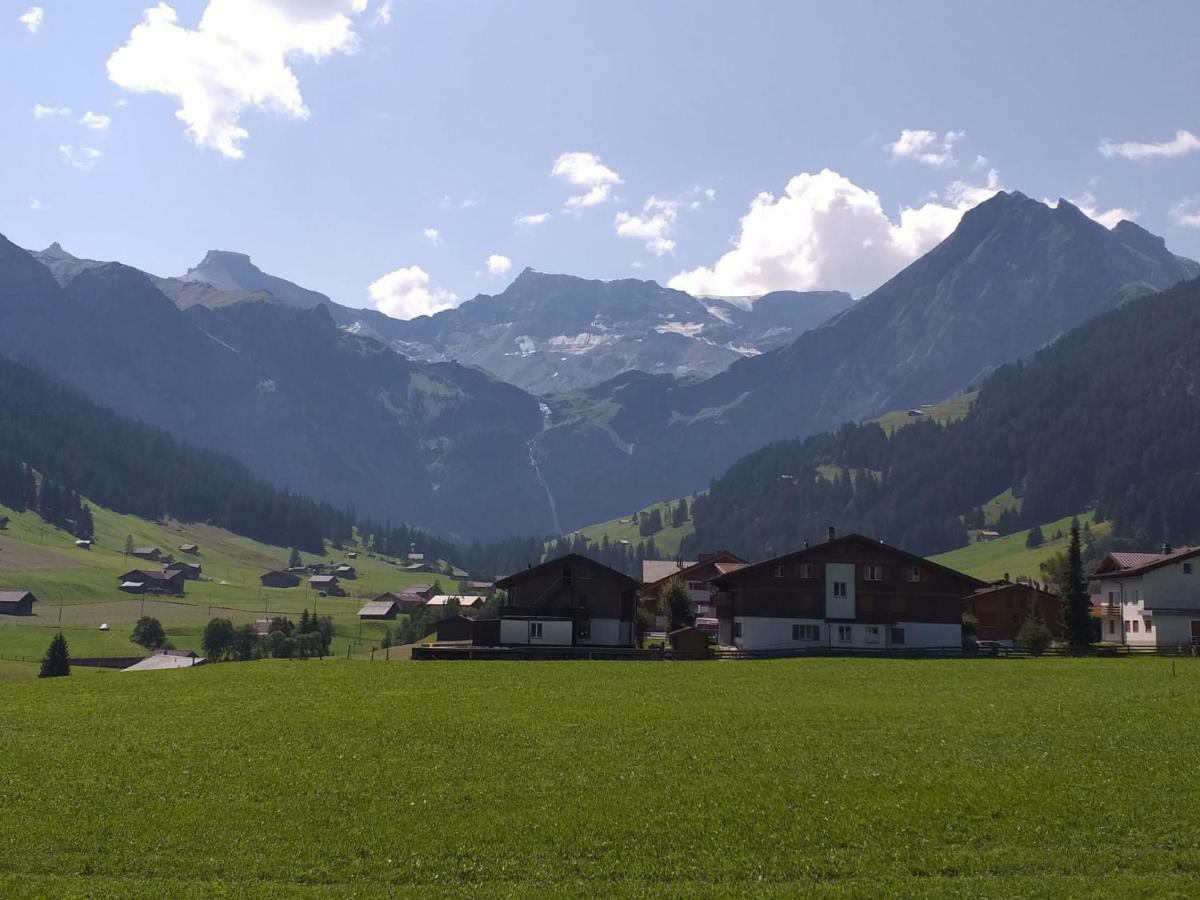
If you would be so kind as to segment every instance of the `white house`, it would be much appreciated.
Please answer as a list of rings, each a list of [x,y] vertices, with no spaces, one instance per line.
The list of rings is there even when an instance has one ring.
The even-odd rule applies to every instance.
[[[1200,547],[1186,547],[1175,550],[1165,545],[1160,552],[1113,552],[1102,560],[1093,577],[1093,614],[1101,621],[1101,640],[1148,648],[1171,649],[1200,645]]]

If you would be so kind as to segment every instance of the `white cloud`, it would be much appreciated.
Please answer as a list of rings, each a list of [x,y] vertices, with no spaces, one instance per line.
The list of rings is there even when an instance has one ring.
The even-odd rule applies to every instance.
[[[78,120],[78,124],[92,130],[103,130],[108,128],[111,123],[111,118],[107,115],[93,112],[89,110]]]
[[[388,25],[392,22],[393,8],[393,0],[385,0],[378,9],[373,20],[372,24],[378,27]]]
[[[676,244],[673,238],[674,229],[678,216],[679,203],[651,196],[643,206],[641,213],[636,215],[625,211],[617,213],[614,223],[618,237],[642,240],[645,244],[647,250],[657,256],[662,256],[674,251]]]
[[[228,158],[241,158],[248,131],[238,123],[246,108],[267,109],[299,120],[309,117],[291,61],[298,57],[321,59],[336,52],[354,52],[358,43],[350,16],[364,11],[367,0],[209,0],[195,31],[179,26],[176,10],[163,1],[145,11],[141,23],[134,27],[126,43],[110,56],[107,63],[108,77],[118,86],[137,93],[155,92],[174,97],[180,102],[176,116],[185,123],[190,138],[200,147],[213,148]]]
[[[39,199],[31,196],[29,199],[29,206],[30,210],[36,212],[40,211],[44,208],[43,205]]]
[[[44,20],[44,9],[39,6],[31,6],[29,9],[17,18],[18,22],[22,23],[30,34],[36,34],[39,30]]]
[[[1173,222],[1178,226],[1185,227],[1200,228],[1200,195],[1182,199],[1172,206],[1170,213]]]
[[[1080,209],[1085,215],[1107,228],[1111,229],[1123,220],[1135,221],[1140,215],[1140,211],[1119,207],[1108,209],[1101,209],[1096,198],[1092,191],[1087,191],[1078,197],[1066,199],[1069,203]],[[1042,201],[1051,206],[1057,206],[1057,201],[1053,201],[1047,198]]]
[[[434,246],[440,246],[444,243],[444,239],[438,229],[432,227],[428,227],[424,229],[423,233],[426,239]]]
[[[424,315],[429,315],[454,306],[457,301],[457,295],[440,288],[429,289],[430,276],[419,266],[414,265],[397,269],[382,276],[368,286],[368,294],[378,310],[390,316],[402,319],[409,319]]]
[[[717,193],[715,189],[710,187],[710,188],[705,189],[704,193],[706,198],[710,201],[715,200]]]
[[[1101,142],[1098,148],[1099,152],[1106,158],[1116,157],[1136,161],[1142,161],[1165,158],[1174,158],[1200,151],[1200,137],[1189,131],[1179,130],[1172,140],[1161,142],[1116,142],[1106,139]]]
[[[496,276],[503,276],[510,272],[512,268],[512,260],[505,256],[497,254],[493,254],[488,257],[486,264],[489,274]]]
[[[115,99],[112,105],[117,108],[123,108],[128,105],[128,101],[124,97]]]
[[[69,116],[71,112],[70,108],[62,107],[53,107],[40,104],[35,104],[32,109],[32,114],[35,119],[43,119],[53,117],[62,117]]]
[[[739,296],[759,295],[774,290],[841,289],[860,296],[874,289],[951,233],[967,210],[994,195],[999,188],[998,174],[991,170],[986,186],[956,180],[941,194],[916,207],[904,207],[895,221],[884,212],[878,195],[859,186],[838,173],[826,168],[817,174],[803,173],[792,178],[780,198],[764,191],[755,198],[740,223],[740,230],[731,249],[712,265],[683,272],[670,279],[669,286],[696,294]]]
[[[570,210],[578,210],[607,202],[610,198],[612,186],[622,183],[622,179],[614,170],[603,164],[599,157],[593,153],[576,151],[562,153],[556,160],[550,174],[561,179],[578,188],[585,189],[584,193],[569,196],[564,206]]]
[[[893,160],[912,160],[924,165],[940,168],[954,167],[958,162],[953,153],[953,145],[965,136],[965,131],[947,131],[940,137],[936,131],[920,129],[903,129],[898,140],[885,145]]]
[[[548,212],[520,215],[515,218],[514,224],[522,226],[534,226],[544,224],[552,215]]]
[[[86,171],[92,169],[94,165],[102,156],[102,152],[96,148],[88,147],[78,147],[71,145],[60,145],[59,153],[64,162],[79,170]]]

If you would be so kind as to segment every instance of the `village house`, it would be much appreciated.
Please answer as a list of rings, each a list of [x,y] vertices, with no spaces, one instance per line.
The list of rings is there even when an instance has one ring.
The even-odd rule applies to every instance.
[[[426,603],[427,598],[418,594],[407,592],[398,593],[394,592],[386,592],[374,598],[374,602],[390,602],[394,603],[398,612],[404,614],[410,614]]]
[[[159,561],[161,558],[161,551],[156,547],[137,547],[130,551],[130,555],[148,561]]]
[[[857,533],[837,538],[831,527],[827,542],[744,567],[714,580],[719,642],[746,650],[827,649],[865,651],[904,650],[926,648],[961,649],[962,600],[987,583]]]
[[[346,564],[342,564],[335,567],[333,574],[343,579],[353,580],[357,578],[357,571],[353,566]]]
[[[573,646],[577,645],[630,647],[634,645],[634,622],[639,584],[637,580],[581,555],[572,553],[527,569],[499,580],[495,586],[508,592],[506,605],[500,607],[499,641],[503,645]]]
[[[145,593],[179,595],[184,595],[184,574],[178,570],[152,570],[134,569],[119,576],[121,590],[131,593]]]
[[[976,635],[977,640],[998,641],[1012,644],[1032,611],[1036,609],[1053,636],[1057,639],[1063,636],[1060,601],[1057,596],[1028,581],[1010,582],[1006,576],[1004,580],[980,589],[963,599],[963,613],[971,615],[977,620]]]
[[[692,602],[692,613],[699,618],[707,618],[713,616],[712,598],[710,585],[713,579],[728,574],[746,566],[747,562],[727,550],[713,553],[702,553],[696,562],[678,562],[644,561],[643,566],[643,584],[641,590],[642,606],[656,614],[656,628],[665,628],[667,623],[664,611],[659,608],[658,600],[671,579],[679,579]],[[647,575],[654,577],[652,581],[644,581]]]
[[[486,601],[486,597],[475,595],[436,595],[429,598],[424,605],[431,607],[437,607],[450,605],[456,600],[461,608],[477,608],[483,605]]]
[[[426,600],[437,594],[436,585],[425,583],[419,583],[411,585],[404,589],[404,593],[416,595],[421,597]]]
[[[199,564],[182,561],[175,561],[167,564],[164,568],[167,571],[178,571],[182,573],[185,580],[199,580],[203,571]]]
[[[368,602],[361,607],[358,613],[360,620],[394,620],[399,612],[397,602],[388,595],[382,595],[382,597]]]
[[[179,551],[192,555],[199,555],[199,548],[197,544],[193,543],[186,543],[179,546]]]
[[[1100,562],[1092,578],[1094,594],[1092,614],[1100,623],[1100,640],[1153,649],[1178,649],[1200,646],[1200,547],[1173,548],[1165,545],[1157,552],[1111,552]]]
[[[335,575],[315,575],[310,577],[308,583],[310,588],[319,592],[332,596],[344,596],[344,592],[340,586],[338,577]]]
[[[37,602],[37,598],[29,591],[0,591],[0,615],[26,616],[33,615],[33,605]]]
[[[301,583],[301,579],[299,575],[291,571],[272,570],[260,576],[260,582],[261,586],[271,588],[292,588],[296,587]]]

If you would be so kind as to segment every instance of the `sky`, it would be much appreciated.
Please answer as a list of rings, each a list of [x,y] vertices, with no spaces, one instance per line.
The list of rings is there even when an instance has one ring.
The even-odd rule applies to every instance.
[[[57,241],[77,256],[119,260],[160,275],[181,275],[210,249],[245,251],[263,269],[350,304],[409,318],[503,289],[524,267],[596,278],[647,278],[699,294],[749,296],[776,289],[870,291],[950,233],[964,211],[1002,188],[1054,203],[1063,196],[1109,227],[1126,217],[1163,236],[1174,251],[1200,259],[1200,2],[1053,2],[706,0],[137,0],[0,0],[0,233],[33,250]]]

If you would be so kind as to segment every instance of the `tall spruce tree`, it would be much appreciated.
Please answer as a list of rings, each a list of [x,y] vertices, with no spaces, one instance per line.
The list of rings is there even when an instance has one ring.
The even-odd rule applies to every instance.
[[[1093,637],[1093,630],[1091,612],[1091,604],[1083,565],[1079,522],[1074,518],[1071,523],[1066,590],[1063,600],[1063,618],[1070,646],[1075,649],[1085,649],[1091,645]]]
[[[70,658],[68,646],[65,637],[62,632],[58,631],[50,643],[42,662],[39,677],[44,678],[70,676]]]

